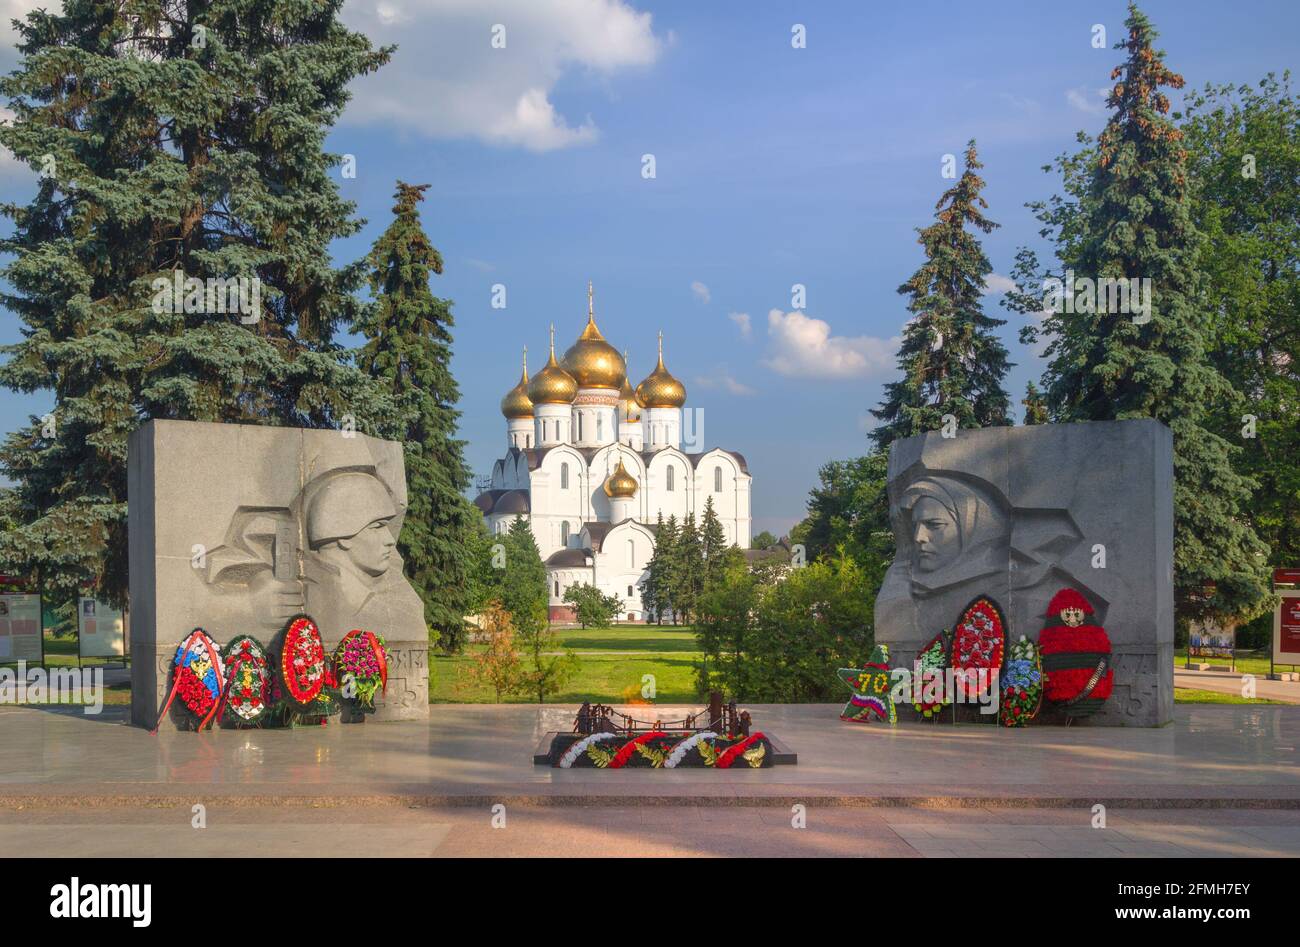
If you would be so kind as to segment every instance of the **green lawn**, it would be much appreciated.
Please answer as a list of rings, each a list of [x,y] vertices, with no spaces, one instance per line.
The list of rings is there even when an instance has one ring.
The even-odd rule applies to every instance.
[[[1252,652],[1238,651],[1235,660],[1235,669],[1242,673],[1249,673],[1257,675],[1265,675],[1269,672],[1270,664],[1269,654],[1264,651]],[[1175,650],[1175,668],[1184,668],[1187,664],[1187,653],[1185,648],[1180,648]],[[1198,659],[1193,662],[1227,666],[1233,663],[1227,659]],[[1289,666],[1284,666],[1283,670],[1290,670]]]
[[[694,655],[700,653],[694,631],[690,626],[620,626],[601,628],[575,629],[559,629],[557,635],[561,649],[570,649],[576,652],[593,651],[635,651],[661,653],[688,653]]]
[[[1269,704],[1280,705],[1286,702],[1259,698],[1255,699],[1244,698],[1239,695],[1196,689],[1176,688],[1174,692],[1175,703],[1192,704]]]
[[[610,703],[642,702],[643,675],[654,676],[654,701],[660,703],[696,703],[700,698],[696,691],[696,668],[701,657],[692,629],[679,626],[619,626],[607,628],[557,629],[558,650],[569,649],[580,655],[581,668],[562,693],[552,696],[548,702],[573,703],[586,700]],[[470,663],[479,646],[470,646],[467,654],[450,657],[435,655],[430,660],[430,701],[434,703],[495,702],[495,695],[487,688],[466,686],[460,668]],[[504,696],[502,702],[532,702],[525,696]]]

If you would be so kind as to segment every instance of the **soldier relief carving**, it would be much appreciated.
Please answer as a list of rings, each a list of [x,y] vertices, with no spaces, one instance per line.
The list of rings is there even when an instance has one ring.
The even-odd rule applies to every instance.
[[[929,434],[894,443],[890,454],[888,496],[897,553],[884,578],[875,608],[876,640],[889,646],[894,666],[911,668],[916,655],[941,631],[950,630],[964,607],[979,595],[991,596],[1005,607],[1011,642],[1023,634],[1036,641],[1053,595],[1063,588],[1078,589],[1094,610],[1093,619],[1110,633],[1114,651],[1114,693],[1096,720],[1105,723],[1161,723],[1172,710],[1172,679],[1164,694],[1161,647],[1172,653],[1172,612],[1163,612],[1159,587],[1170,579],[1157,560],[1163,534],[1158,504],[1173,503],[1154,484],[1160,434],[1110,425],[1063,425],[964,432],[955,440]],[[1099,566],[1093,550],[1098,543],[1107,546],[1110,561]],[[1100,453],[1118,463],[1088,463]]]
[[[405,577],[397,543],[405,510],[404,489],[393,490],[374,464],[331,468],[310,479],[287,506],[241,506],[234,510],[221,541],[206,554],[205,568],[195,569],[200,594],[209,600],[202,612],[220,616],[220,626],[270,639],[295,615],[306,613],[315,619],[328,646],[352,629],[373,630],[388,638],[392,675],[385,703],[407,708],[416,707],[427,692],[424,609],[420,598]],[[403,647],[411,642],[420,642],[420,647]]]

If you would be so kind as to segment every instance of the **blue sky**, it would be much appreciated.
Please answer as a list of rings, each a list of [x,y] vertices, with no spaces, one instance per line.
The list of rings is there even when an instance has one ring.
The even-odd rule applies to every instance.
[[[339,183],[369,222],[361,235],[336,246],[339,260],[360,257],[387,222],[394,179],[429,184],[423,222],[447,264],[433,291],[455,301],[457,374],[470,464],[485,474],[506,443],[497,401],[517,378],[520,347],[527,343],[533,368],[544,360],[548,323],[556,322],[558,349],[569,346],[585,319],[587,279],[595,282],[597,318],[607,338],[628,352],[636,381],[653,367],[656,332],[665,332],[667,366],[687,384],[690,406],[704,408],[705,441],[745,453],[754,479],[755,529],[785,530],[799,519],[821,463],[863,453],[870,409],[895,373],[893,349],[907,315],[896,289],[922,261],[913,228],[927,224],[942,189],[941,158],[978,139],[991,218],[1003,225],[983,242],[997,275],[1009,272],[1017,246],[1038,240],[1025,201],[1050,195],[1058,182],[1039,168],[1104,122],[1100,93],[1120,55],[1091,45],[1093,24],[1106,26],[1108,46],[1121,36],[1125,4],[770,2],[648,3],[637,0],[387,0],[345,5],[344,19],[379,42],[400,44],[391,66],[355,84],[356,98],[329,142],[335,151],[356,155],[357,177]],[[1250,82],[1295,65],[1300,6],[1290,2],[1162,2],[1145,3],[1172,66],[1192,85]],[[1002,332],[1016,364],[1007,385],[1017,403],[1041,361],[1017,342],[1014,316]],[[0,431],[49,408],[50,398],[0,392]],[[0,198],[23,199],[31,190],[31,177],[0,158]],[[13,315],[1,314],[0,343],[19,337]],[[791,285],[807,286],[806,309],[792,312]],[[508,307],[491,308],[492,285],[506,286]],[[807,48],[791,48],[792,25],[806,26]],[[642,178],[643,154],[655,155],[656,178]],[[505,49],[491,48],[496,24],[504,27]],[[991,292],[987,311],[1005,316]],[[12,14],[26,0],[2,0]]]

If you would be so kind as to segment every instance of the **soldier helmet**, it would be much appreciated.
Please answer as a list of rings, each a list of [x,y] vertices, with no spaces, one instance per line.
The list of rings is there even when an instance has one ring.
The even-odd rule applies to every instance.
[[[394,501],[386,486],[375,476],[366,472],[350,471],[329,476],[309,495],[305,516],[308,545],[314,549],[325,543],[354,536],[373,523],[393,518],[398,513]]]

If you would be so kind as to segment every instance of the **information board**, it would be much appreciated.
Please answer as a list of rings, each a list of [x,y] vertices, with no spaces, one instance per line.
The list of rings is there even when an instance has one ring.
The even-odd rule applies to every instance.
[[[98,657],[125,657],[128,651],[127,637],[123,613],[92,597],[80,597],[78,607],[79,653],[81,658]]]
[[[1189,628],[1188,658],[1213,659],[1230,659],[1234,658],[1235,640],[1235,627],[1224,628],[1207,621],[1203,622],[1193,621]]]
[[[1278,591],[1281,600],[1275,612],[1273,643],[1273,664],[1300,665],[1300,590]]]
[[[37,594],[0,594],[0,662],[13,663],[24,661],[30,664],[43,664],[43,642],[41,610],[41,597]]]

